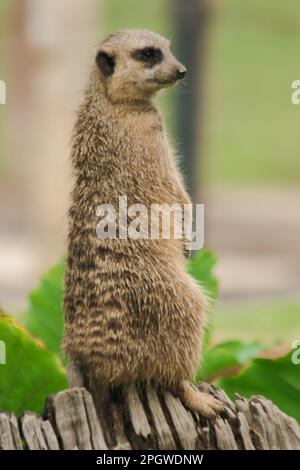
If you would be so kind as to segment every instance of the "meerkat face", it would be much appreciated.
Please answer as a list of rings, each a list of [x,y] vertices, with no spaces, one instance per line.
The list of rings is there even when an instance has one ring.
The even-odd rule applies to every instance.
[[[123,30],[107,37],[102,43],[96,57],[96,63],[98,67],[101,79],[104,84],[109,99],[114,102],[123,101],[129,101],[146,100],[150,98],[160,89],[171,86],[184,77],[186,73],[186,68],[175,58],[170,49],[170,42],[166,39],[156,34],[146,30]]]

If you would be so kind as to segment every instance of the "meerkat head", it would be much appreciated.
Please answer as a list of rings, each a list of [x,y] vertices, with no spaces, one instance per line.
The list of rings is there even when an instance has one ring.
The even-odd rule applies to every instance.
[[[96,56],[96,61],[99,75],[107,93],[108,98],[113,102],[127,101],[148,100],[160,89],[171,86],[184,77],[186,73],[186,68],[175,58],[170,49],[170,41],[159,35],[147,30],[122,30],[107,37],[101,44]]]

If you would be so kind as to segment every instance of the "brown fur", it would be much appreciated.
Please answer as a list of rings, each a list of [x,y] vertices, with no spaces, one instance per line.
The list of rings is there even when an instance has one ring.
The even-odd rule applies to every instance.
[[[105,202],[118,207],[118,195],[128,195],[128,205],[136,202],[145,204],[149,208],[151,203],[182,204],[190,202],[176,167],[161,115],[151,101],[153,94],[164,86],[174,83],[174,73],[181,65],[170,52],[167,40],[153,33],[142,30],[125,30],[110,36],[101,44],[100,49],[112,55],[116,62],[115,72],[106,78],[94,64],[84,100],[79,110],[72,142],[72,162],[76,179],[69,216],[69,236],[64,305],[65,321],[64,351],[72,362],[78,364],[84,373],[94,378],[103,386],[117,386],[137,382],[150,381],[172,389],[188,403],[186,387],[182,385],[184,380],[193,377],[199,364],[204,320],[205,296],[194,280],[186,273],[184,247],[181,240],[100,240],[96,233],[97,218],[96,207]],[[164,56],[162,62],[149,70],[130,56],[133,50],[151,45],[161,48]],[[147,79],[154,76],[153,82]]]

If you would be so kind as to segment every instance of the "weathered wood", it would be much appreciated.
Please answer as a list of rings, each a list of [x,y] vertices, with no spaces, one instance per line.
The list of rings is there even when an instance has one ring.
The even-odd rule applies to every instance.
[[[18,420],[11,413],[0,413],[0,449],[4,450],[25,448],[34,450],[53,449],[127,449],[219,449],[234,450],[245,449],[249,450],[262,449],[300,449],[300,426],[295,420],[282,412],[270,401],[263,397],[257,396],[246,399],[237,395],[236,401],[232,402],[223,391],[203,382],[198,388],[220,399],[225,405],[219,416],[209,420],[188,410],[170,393],[157,392],[150,384],[138,389],[132,386],[125,392],[108,396],[103,400],[96,401],[96,405],[90,393],[85,388],[73,388],[60,392],[49,397],[43,416],[28,412]]]
[[[83,388],[73,388],[56,394],[50,397],[47,403],[46,409],[46,413],[55,428],[62,449],[71,450],[76,448],[85,450],[98,449],[106,449],[106,446],[101,425],[97,417],[93,401],[91,395]]]
[[[48,420],[43,420],[41,416],[39,416],[34,413],[27,413],[20,419],[22,434],[29,450],[58,450],[59,446],[57,438],[51,424]]]
[[[19,432],[18,425],[16,417],[12,414],[8,413],[0,413],[0,450],[17,450],[22,448],[20,435]]]
[[[162,406],[155,390],[151,385],[148,385],[146,389],[146,402],[145,402],[148,406],[150,414],[153,424],[154,432],[156,436],[156,440],[158,449],[165,450],[169,450],[176,449],[176,445],[169,427],[167,420],[163,411]]]
[[[196,448],[197,436],[196,427],[190,412],[186,410],[180,401],[176,398],[169,392],[165,392],[165,399],[166,407],[170,415],[172,422],[171,429],[175,438],[178,443],[177,446],[187,450],[191,450]]]

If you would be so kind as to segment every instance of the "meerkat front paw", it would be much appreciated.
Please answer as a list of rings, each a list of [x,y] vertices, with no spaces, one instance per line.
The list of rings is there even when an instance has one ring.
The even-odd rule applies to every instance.
[[[209,418],[214,416],[223,409],[223,403],[217,399],[210,395],[204,392],[201,392],[193,388],[189,383],[184,381],[180,384],[179,388],[178,395],[181,399],[184,405],[185,405],[192,411],[198,412],[203,416]]]

